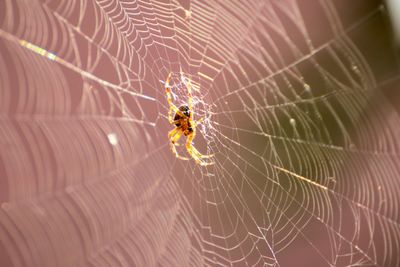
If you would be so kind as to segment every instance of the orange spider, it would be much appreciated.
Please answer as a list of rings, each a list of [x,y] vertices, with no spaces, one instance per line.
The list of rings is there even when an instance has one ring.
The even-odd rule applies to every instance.
[[[177,143],[180,137],[183,135],[187,137],[186,142],[186,148],[189,155],[195,160],[197,164],[204,166],[211,165],[215,163],[202,160],[203,159],[210,158],[214,155],[204,155],[199,152],[192,144],[193,139],[195,138],[196,132],[196,126],[203,120],[193,121],[193,102],[191,90],[192,88],[190,80],[185,83],[188,91],[188,101],[187,105],[183,105],[178,108],[173,104],[170,85],[169,83],[172,75],[170,72],[166,80],[165,87],[167,99],[169,106],[168,118],[170,123],[175,125],[176,127],[168,133],[168,138],[170,141],[170,148],[177,158],[184,160],[189,160],[189,158],[180,156],[176,149]],[[183,76],[181,79],[183,80]]]

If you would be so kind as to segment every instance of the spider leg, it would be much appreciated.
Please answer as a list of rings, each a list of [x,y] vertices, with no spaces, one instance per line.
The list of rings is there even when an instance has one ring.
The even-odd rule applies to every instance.
[[[192,87],[190,78],[187,78],[188,81],[186,82],[184,82],[187,88],[188,92],[188,106],[190,111],[194,110],[193,109],[193,104],[192,91]],[[190,119],[194,118],[193,117],[193,112],[190,112]],[[182,82],[184,80],[183,75],[181,72],[181,78]]]
[[[204,155],[199,152],[192,144],[192,140],[194,139],[195,135],[195,134],[193,131],[192,135],[189,136],[187,140],[187,144],[186,142],[187,145],[190,140],[190,148],[191,152],[189,152],[192,156],[193,154],[195,155],[199,158],[211,158],[215,155],[212,154],[208,155]]]
[[[174,119],[174,113],[177,114],[178,114],[183,117],[185,117],[185,115],[180,111],[178,107],[176,107],[173,103],[171,90],[170,85],[169,83],[172,75],[172,73],[169,73],[165,83],[165,87],[168,104],[169,104],[168,119],[171,124],[175,124],[176,122]]]
[[[201,154],[192,144],[192,149],[194,153],[200,157],[198,158],[202,158],[206,159],[214,157],[214,154],[205,155]]]
[[[180,129],[176,128],[172,130],[168,133],[168,138],[170,141],[170,148],[177,158],[184,160],[189,160],[189,158],[180,156],[177,151],[176,148],[178,139],[182,136],[183,132]]]
[[[192,148],[193,152],[197,154],[200,158],[211,158],[215,155],[214,154],[208,155],[204,155],[199,152],[193,145]],[[192,121],[192,124],[194,128],[204,120],[204,118],[202,118],[196,121]],[[194,137],[193,138],[194,140]]]
[[[192,144],[192,140],[194,139],[195,135],[194,131],[192,134],[188,136],[186,143],[186,148],[188,152],[196,162],[197,163],[200,165],[205,166],[214,164],[214,162],[206,162],[201,159],[207,158],[210,158],[214,156],[212,155],[204,155],[199,152]]]
[[[174,130],[169,131],[168,135],[168,139],[170,140],[174,139],[172,137],[176,136],[176,135],[180,130],[177,128],[172,129]],[[177,141],[176,139],[175,141]]]
[[[191,122],[193,126],[194,127],[195,127],[199,124],[204,120],[204,117],[196,121],[192,120],[191,121]]]
[[[170,123],[172,124],[176,123],[174,121],[174,113],[180,113],[178,114],[183,115],[182,113],[173,103],[170,85],[169,83],[172,75],[172,73],[170,72],[166,80],[165,85],[165,90],[167,98],[167,101],[169,105],[168,118]]]
[[[173,145],[178,146],[179,146],[178,141],[182,135],[183,134],[182,130],[181,130],[177,128],[175,129],[170,131],[170,134],[168,135],[169,139]]]

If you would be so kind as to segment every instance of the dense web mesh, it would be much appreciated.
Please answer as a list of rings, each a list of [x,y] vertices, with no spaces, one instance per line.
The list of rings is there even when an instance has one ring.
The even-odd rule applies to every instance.
[[[391,40],[386,8],[380,1],[342,0],[319,1],[157,0],[136,1],[130,0],[2,0],[0,7],[0,266],[399,266],[400,236],[399,121],[398,105],[399,67]],[[204,121],[198,126],[194,145],[202,154],[214,154],[214,165],[205,167],[175,158],[170,149],[167,134],[174,126],[168,123],[168,105],[164,88],[166,79],[171,71],[174,102],[178,105],[188,102],[187,81],[193,83],[194,117]],[[183,136],[176,150],[186,156]]]

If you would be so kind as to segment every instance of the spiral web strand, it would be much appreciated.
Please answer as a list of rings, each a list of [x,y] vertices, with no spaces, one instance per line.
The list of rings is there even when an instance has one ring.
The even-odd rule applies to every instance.
[[[5,266],[399,266],[400,237],[399,118],[393,91],[399,84],[398,64],[390,39],[385,7],[378,1],[266,1],[198,1],[125,0],[79,1],[5,0],[0,3],[0,265]],[[166,76],[174,72],[173,96],[177,104],[185,104],[188,98],[185,83],[190,79],[194,86],[194,117],[203,119],[193,145],[202,153],[215,155],[215,164],[205,167],[175,158],[170,150],[167,134],[174,126],[168,123],[168,106],[164,89]],[[185,153],[182,139],[180,153]]]

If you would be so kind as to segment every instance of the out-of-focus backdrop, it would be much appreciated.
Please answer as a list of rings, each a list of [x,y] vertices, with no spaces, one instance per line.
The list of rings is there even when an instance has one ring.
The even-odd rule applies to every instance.
[[[400,266],[400,117],[397,1],[353,0],[287,0],[279,1],[257,0],[143,0],[1,0],[0,5],[0,266],[94,266],[337,266]],[[190,160],[177,159],[171,151],[167,133],[175,127],[168,122],[168,105],[165,93],[166,78],[170,72],[173,101],[176,106],[187,104],[189,100],[187,85],[193,84],[193,116],[203,121],[196,128],[197,134],[193,144],[201,153],[213,155],[210,166],[199,166],[185,151],[185,137],[180,138],[177,152]]]

